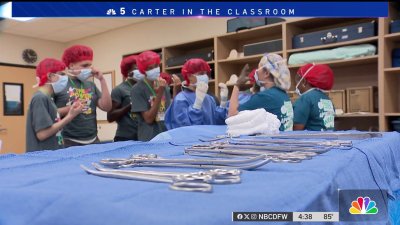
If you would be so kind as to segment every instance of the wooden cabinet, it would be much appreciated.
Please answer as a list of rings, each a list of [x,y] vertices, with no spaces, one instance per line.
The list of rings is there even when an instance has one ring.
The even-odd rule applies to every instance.
[[[378,87],[378,98],[379,106],[378,112],[357,114],[358,113],[344,114],[338,117],[340,129],[349,129],[374,130],[387,131],[391,130],[390,121],[400,116],[400,68],[391,68],[391,53],[394,48],[400,48],[400,33],[389,34],[389,25],[391,20],[400,18],[399,14],[395,9],[394,5],[390,5],[390,13],[388,18],[369,18],[365,19],[347,18],[302,18],[241,31],[233,33],[229,33],[207,39],[181,43],[156,49],[162,53],[162,63],[166,66],[166,60],[170,57],[205,50],[213,50],[215,59],[208,62],[212,69],[210,88],[213,93],[219,96],[218,83],[228,81],[232,74],[239,75],[242,68],[248,62],[251,68],[257,68],[259,61],[263,54],[248,56],[241,55],[244,45],[266,41],[282,39],[283,49],[277,53],[288,59],[294,53],[328,49],[357,44],[374,44],[377,48],[377,55],[349,59],[318,62],[328,64],[333,70],[335,74],[335,82],[333,90],[343,90],[350,88],[373,86]],[[292,48],[292,37],[299,34],[365,22],[373,20],[377,27],[377,35],[372,37],[349,41],[304,48]],[[175,66],[171,67],[163,66],[162,71],[172,74],[179,74],[183,66]],[[290,91],[294,91],[295,85],[294,77],[300,65],[289,65],[292,77],[292,86]],[[228,58],[234,48],[242,57],[234,58]]]

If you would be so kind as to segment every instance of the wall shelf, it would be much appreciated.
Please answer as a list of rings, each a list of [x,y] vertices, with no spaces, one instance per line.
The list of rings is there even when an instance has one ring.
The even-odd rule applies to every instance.
[[[396,116],[400,117],[400,113],[385,113],[385,116],[390,117],[398,117]]]
[[[344,113],[346,114],[336,115],[335,116],[335,117],[340,118],[349,118],[366,117],[378,117],[379,115],[379,113]]]
[[[261,58],[264,54],[259,54],[257,55],[245,56],[243,57],[230,59],[226,59],[218,60],[218,63],[224,63],[241,64],[252,63],[257,62],[257,63],[259,62]],[[278,51],[280,52],[271,52],[273,53],[282,55],[282,51]]]
[[[385,37],[385,40],[396,41],[400,41],[400,32],[396,32],[398,33],[387,34],[383,37]]]
[[[391,74],[400,73],[400,67],[395,67],[391,68],[385,68],[384,71],[385,72],[388,74]]]
[[[376,129],[378,126],[380,131],[387,131],[391,129],[390,118],[400,116],[400,75],[400,68],[391,68],[391,51],[395,48],[400,48],[400,33],[388,34],[390,21],[400,17],[399,13],[393,4],[390,4],[389,17],[385,18],[301,18],[293,20],[216,36],[201,40],[190,41],[155,49],[162,53],[163,72],[175,73],[179,76],[182,66],[165,67],[167,58],[200,51],[213,51],[214,55],[213,60],[208,62],[212,68],[212,78],[210,78],[210,90],[219,97],[218,83],[226,83],[232,74],[239,74],[247,62],[251,69],[258,68],[258,63],[263,54],[242,57],[240,58],[228,59],[231,50],[235,49],[239,52],[243,52],[243,45],[266,41],[282,39],[282,50],[274,53],[280,54],[287,60],[291,54],[296,53],[328,49],[351,45],[370,43],[377,46],[377,55],[349,59],[320,62],[331,66],[335,74],[335,84],[334,89],[344,89],[352,87],[371,86],[378,86],[379,113],[347,113],[336,116],[340,128],[344,125],[351,128],[358,127],[363,130]],[[336,27],[340,27],[370,21],[375,21],[377,29],[377,36],[349,41],[296,49],[292,49],[292,38],[296,35]],[[303,65],[289,65],[294,83],[295,70]]]

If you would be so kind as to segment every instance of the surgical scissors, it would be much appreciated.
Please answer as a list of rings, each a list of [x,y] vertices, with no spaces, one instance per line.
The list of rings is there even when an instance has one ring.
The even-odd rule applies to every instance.
[[[124,174],[154,175],[165,177],[174,177],[180,175],[190,174],[194,177],[199,176],[199,177],[204,176],[211,176],[213,179],[209,183],[216,184],[231,184],[240,183],[240,179],[241,171],[237,169],[230,170],[222,169],[216,169],[203,171],[191,172],[176,172],[154,171],[132,170],[125,170],[109,169],[102,167],[96,163],[91,163],[96,170],[104,172],[111,172]]]
[[[111,172],[106,172],[102,171],[92,170],[82,165],[81,164],[81,168],[85,170],[89,174],[90,174],[102,177],[111,178],[126,179],[144,181],[154,182],[161,183],[170,183],[170,189],[175,190],[182,191],[205,192],[212,192],[212,186],[210,183],[213,177],[209,175],[199,176],[194,176],[190,174],[183,174],[171,177],[151,175],[135,174],[127,174]]]
[[[218,159],[214,160],[194,159],[168,159],[158,158],[158,156],[154,154],[148,155],[133,155],[129,158],[125,159],[104,159],[100,161],[100,164],[104,166],[113,168],[134,167],[141,167],[146,166],[157,167],[176,167],[193,168],[216,169],[239,169],[248,170],[255,169],[268,163],[271,160],[264,155],[260,155],[253,157],[249,159],[239,160],[234,160]]]

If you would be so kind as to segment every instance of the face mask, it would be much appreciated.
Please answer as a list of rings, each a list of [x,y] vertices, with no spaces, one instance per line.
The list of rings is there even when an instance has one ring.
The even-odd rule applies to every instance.
[[[300,95],[298,96],[302,95],[302,94],[298,88],[300,84],[305,77],[311,70],[315,65],[314,63],[304,74],[301,78],[300,80],[297,84],[295,90],[296,94]]]
[[[134,79],[138,81],[143,80],[145,76],[145,74],[144,76],[141,72],[140,74],[140,71],[136,69],[137,70],[133,70],[131,75],[132,76],[128,78],[133,79]]]
[[[260,90],[261,92],[265,90],[265,87],[260,87]]]
[[[57,81],[53,83],[49,83],[52,85],[54,93],[57,94],[64,90],[67,86],[68,82],[68,76],[60,76],[59,74],[59,78],[58,81]]]
[[[257,70],[254,75],[255,80],[257,85],[261,87],[263,86],[264,82],[259,80],[258,75],[258,70]]]
[[[82,81],[83,81],[87,80],[91,75],[92,77],[92,69],[81,69],[81,71],[79,75],[77,75],[77,78]]]
[[[147,80],[148,79],[152,81],[157,80],[159,78],[160,74],[160,67],[159,67],[152,69],[148,71],[146,71]]]
[[[302,76],[304,77],[301,77],[300,81],[298,82],[295,88],[295,91],[297,95],[301,96],[302,94],[298,88],[298,87],[304,78],[306,76]]]
[[[196,78],[197,80],[196,84],[193,85],[195,85],[200,82],[206,83],[210,82],[209,81],[208,75],[204,74],[202,75],[197,75]]]

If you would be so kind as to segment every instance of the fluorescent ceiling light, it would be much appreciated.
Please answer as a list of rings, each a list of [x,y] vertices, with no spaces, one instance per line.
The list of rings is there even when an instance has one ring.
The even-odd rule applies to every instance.
[[[0,17],[3,18],[11,19],[19,21],[28,21],[34,19],[34,17],[12,17],[12,3],[10,2],[8,2],[3,5],[0,6]]]

